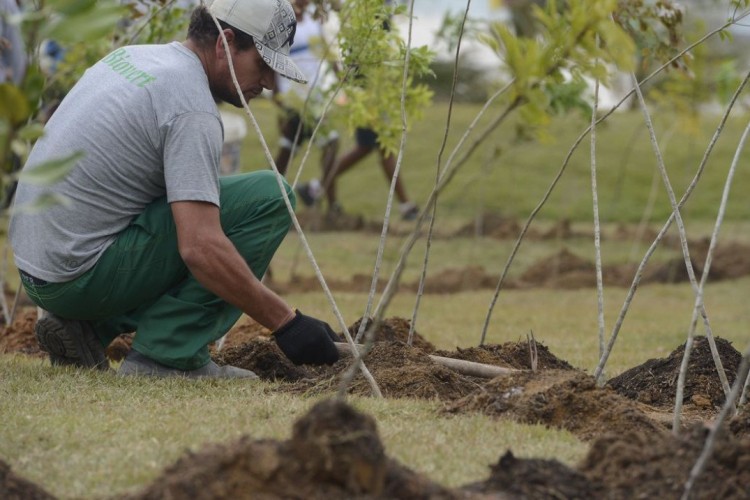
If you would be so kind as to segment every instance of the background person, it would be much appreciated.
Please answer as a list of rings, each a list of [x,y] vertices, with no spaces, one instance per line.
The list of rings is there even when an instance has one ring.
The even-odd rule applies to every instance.
[[[396,165],[396,155],[387,151],[378,144],[378,136],[372,129],[361,127],[356,129],[355,135],[356,141],[355,146],[343,155],[326,174],[321,184],[322,188],[320,192],[325,194],[329,212],[337,213],[343,210],[338,202],[336,185],[338,177],[344,174],[377,149],[380,157],[380,164],[388,180],[392,182]],[[396,178],[395,193],[399,203],[398,208],[403,220],[415,220],[419,213],[418,206],[410,200],[406,192],[403,182],[400,177]],[[298,192],[306,205],[311,205],[321,196],[314,188],[313,182],[320,181],[311,181],[310,183],[299,185]]]
[[[321,72],[322,59],[315,52],[315,44],[323,42],[323,25],[308,12],[309,0],[295,0],[293,5],[297,21],[297,26],[294,45],[290,51],[290,57],[305,75],[312,80],[310,84],[311,89],[296,82],[283,78],[277,78],[273,101],[279,105],[281,115],[279,121],[279,148],[275,161],[280,172],[285,175],[292,157],[292,150],[299,147],[307,140],[311,138],[314,127],[309,122],[318,122],[315,112],[309,110],[322,106],[319,88],[322,83]],[[330,171],[337,155],[339,144],[339,136],[335,130],[323,131],[323,136],[316,139],[317,144],[321,149],[321,167],[323,172]],[[307,116],[303,118],[298,108],[304,107],[307,111]]]
[[[35,145],[24,168],[31,170],[46,162],[81,151],[85,154],[63,180],[48,188],[20,182],[9,234],[24,289],[35,303],[50,313],[37,321],[36,336],[54,364],[107,369],[104,347],[121,333],[136,331],[131,350],[118,371],[124,375],[254,378],[253,372],[229,366],[219,367],[210,359],[208,345],[224,335],[244,312],[273,332],[275,341],[290,360],[296,363],[332,363],[339,359],[328,324],[294,311],[286,302],[258,281],[289,228],[290,218],[275,174],[267,170],[219,178],[223,133],[216,99],[241,107],[221,37],[206,6],[194,9],[185,43],[120,47],[90,68],[66,96],[47,124],[44,135]],[[288,57],[297,22],[287,0],[215,0],[209,9],[220,21],[243,97],[250,100],[274,84],[274,72],[304,82],[304,76]],[[20,209],[42,196],[52,194],[69,200],[35,213]],[[294,196],[287,184],[282,183],[294,205]]]
[[[0,83],[8,82],[16,85],[20,85],[24,78],[27,64],[27,56],[21,32],[19,26],[12,21],[11,18],[20,14],[19,7],[15,0],[0,0]]]

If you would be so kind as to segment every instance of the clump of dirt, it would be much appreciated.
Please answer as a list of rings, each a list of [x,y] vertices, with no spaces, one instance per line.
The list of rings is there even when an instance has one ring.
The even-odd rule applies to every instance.
[[[650,418],[631,401],[617,394],[610,389],[597,387],[593,377],[574,370],[547,370],[538,372],[522,371],[492,379],[479,390],[449,405],[447,412],[465,412],[478,411],[491,415],[506,417],[522,423],[543,424],[550,427],[568,430],[583,440],[589,440],[609,432],[624,432],[635,429],[645,433],[658,435],[666,432],[665,428]]]
[[[472,237],[483,236],[501,239],[515,238],[520,234],[521,228],[516,219],[493,213],[482,213],[475,218],[475,220],[461,227],[454,233],[453,237]]]
[[[13,473],[10,466],[0,459],[0,498],[7,500],[54,500],[56,497],[50,494],[43,488]]]
[[[729,428],[732,434],[740,438],[750,439],[750,403],[747,403],[741,407],[737,413],[732,418],[729,423]]]
[[[432,361],[426,353],[419,348],[411,347],[399,342],[377,342],[364,361],[378,384],[385,397],[398,398],[438,399],[442,401],[452,401],[473,392],[481,379],[460,374],[453,370]],[[358,372],[350,388],[351,392],[357,394],[371,394],[370,386],[362,374]]]
[[[266,337],[256,337],[242,345],[226,348],[212,357],[219,365],[230,365],[248,369],[256,373],[261,379],[293,382],[313,376],[303,367],[295,366],[281,351],[274,342]]]
[[[115,338],[105,349],[105,356],[112,361],[120,361],[124,359],[130,351],[133,342],[134,334],[132,333],[125,334],[122,334]]]
[[[689,281],[689,276],[684,258],[681,256],[668,260],[668,261],[653,268],[646,269],[642,278],[642,282],[647,283],[684,283]],[[692,267],[695,273],[696,279],[700,280],[701,274],[700,267],[695,260],[691,258]]]
[[[248,316],[243,316],[240,321],[232,327],[226,335],[223,346],[223,349],[237,346],[241,346],[259,337],[270,337],[272,333],[270,330],[264,327]]]
[[[34,332],[34,328],[37,318],[37,312],[35,307],[25,307],[16,312],[12,324],[4,326],[0,335],[0,353],[9,353],[13,352],[25,354],[36,357],[47,357],[47,353],[41,350]]]
[[[596,286],[595,264],[574,254],[567,249],[563,249],[558,253],[542,260],[529,267],[517,280],[519,286],[525,287],[538,286],[565,288],[578,288]]]
[[[555,460],[531,459],[517,459],[509,449],[491,469],[491,476],[483,482],[467,485],[462,489],[486,493],[494,493],[501,492],[509,495],[513,498],[536,499],[563,499],[606,498],[603,485],[596,481],[592,481],[583,474]]]
[[[680,345],[666,358],[651,359],[640,365],[630,369],[608,381],[607,385],[620,394],[630,399],[661,408],[673,407],[675,402],[677,382],[684,351],[684,345]],[[708,339],[703,336],[695,337],[689,360],[683,398],[683,403],[720,408],[726,398],[712,357]],[[716,344],[729,384],[733,384],[742,355],[726,340],[716,337]]]
[[[681,498],[691,470],[702,450],[708,431],[703,425],[696,425],[677,439],[670,434],[653,435],[636,431],[610,434],[601,438],[593,443],[587,456],[578,468],[591,479],[604,483],[608,491],[606,498],[612,499],[653,498]],[[709,500],[718,499],[746,499],[750,490],[750,440],[739,440],[724,432],[719,434],[713,455],[708,461],[705,469],[694,485],[692,498]]]
[[[733,242],[730,242],[725,244],[717,246],[714,252],[710,269],[710,273],[708,277],[710,281],[736,278],[750,274],[750,245]],[[707,250],[701,251],[696,252],[696,258],[701,264],[701,271],[705,262]]]
[[[210,445],[200,452],[187,455],[170,467],[148,487],[127,497],[133,499],[157,499],[270,498],[295,498],[318,499],[341,498],[418,498],[451,499],[460,497],[458,492],[441,486],[414,472],[387,457],[378,434],[375,420],[340,401],[328,400],[317,404],[294,424],[292,436],[288,441],[253,440],[246,436],[226,445]]]
[[[435,351],[435,355],[487,364],[526,370],[532,369],[532,360],[529,342],[507,342],[502,344],[492,344],[469,348],[458,348],[454,351]],[[570,364],[551,353],[547,347],[541,343],[536,342],[536,368],[542,370],[558,369],[563,370],[575,370]]]
[[[439,294],[457,293],[459,292],[495,288],[499,277],[488,275],[482,266],[468,266],[463,268],[453,268],[445,269],[434,275],[428,275],[425,280],[423,289],[424,293]],[[416,292],[419,288],[419,281],[409,284],[403,284],[400,288]]]
[[[387,341],[407,343],[410,329],[411,321],[407,319],[398,317],[385,318],[378,327],[375,333],[375,342]],[[435,351],[434,345],[427,340],[415,330],[413,336],[412,345],[428,353]],[[354,338],[357,334],[363,319],[361,318],[348,327],[350,335]],[[370,318],[367,322],[367,328],[369,328],[373,320]]]

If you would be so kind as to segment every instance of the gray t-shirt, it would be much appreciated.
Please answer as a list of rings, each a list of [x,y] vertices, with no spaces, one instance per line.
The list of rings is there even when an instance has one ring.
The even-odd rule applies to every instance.
[[[93,267],[100,255],[148,204],[165,195],[168,202],[191,200],[219,204],[218,170],[223,141],[222,123],[202,65],[197,56],[179,42],[166,45],[131,46],[117,49],[90,68],[64,99],[46,126],[44,137],[35,145],[24,169],[31,169],[49,160],[82,150],[86,155],[62,181],[50,187],[41,187],[23,182],[19,184],[9,233],[17,267],[36,277],[52,282],[67,282]],[[63,196],[70,201],[34,213],[20,209],[48,191]]]

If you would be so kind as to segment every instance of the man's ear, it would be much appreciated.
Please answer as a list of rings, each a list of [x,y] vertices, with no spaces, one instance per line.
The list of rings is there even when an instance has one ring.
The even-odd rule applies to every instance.
[[[226,58],[226,54],[224,48],[223,40],[221,34],[217,36],[215,47],[216,55],[218,59]],[[225,37],[230,48],[231,48],[235,39],[235,35],[232,29],[227,28],[222,31]]]

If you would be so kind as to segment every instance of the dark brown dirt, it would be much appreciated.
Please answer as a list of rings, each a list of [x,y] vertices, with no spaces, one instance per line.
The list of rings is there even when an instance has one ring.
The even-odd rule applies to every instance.
[[[651,359],[640,365],[630,369],[608,381],[607,385],[620,394],[628,398],[660,408],[674,408],[676,393],[677,381],[684,351],[684,345],[680,345],[666,358]],[[725,400],[723,389],[711,354],[708,339],[702,336],[695,337],[689,361],[683,400],[684,405],[691,404],[702,407],[708,407],[718,410]],[[727,340],[716,337],[716,344],[729,384],[733,383],[742,356]]]
[[[741,439],[750,439],[750,403],[746,403],[731,419],[729,423],[729,428],[732,434]]]
[[[469,348],[458,348],[454,351],[435,351],[435,355],[494,365],[526,370],[532,369],[530,347],[528,343],[520,342],[507,342],[500,345],[495,344]],[[565,370],[574,370],[570,364],[551,353],[547,347],[537,341],[536,345],[537,357],[537,369],[544,370],[556,369]]]
[[[16,312],[13,323],[9,325],[4,326],[0,335],[0,353],[10,353],[15,352],[37,357],[47,357],[46,353],[42,351],[36,339],[34,332],[34,328],[37,318],[36,307],[25,307]]]
[[[524,371],[490,380],[480,389],[448,406],[446,411],[463,413],[478,411],[495,416],[509,418],[522,423],[540,424],[569,431],[583,440],[590,440],[609,432],[625,432],[631,430],[657,435],[664,434],[666,429],[651,419],[631,401],[617,394],[610,389],[597,387],[592,377],[576,370],[548,370],[535,372]]]
[[[292,436],[288,441],[253,440],[246,436],[229,444],[209,446],[197,453],[187,455],[170,467],[148,487],[125,498],[142,500],[170,498],[174,500],[232,498],[285,499],[341,499],[345,498],[400,499],[447,499],[470,498],[458,491],[445,488],[410,470],[387,457],[379,437],[375,420],[342,402],[328,400],[317,404],[294,424]]]
[[[303,367],[298,367],[288,360],[274,342],[266,337],[256,337],[242,345],[226,348],[213,356],[217,363],[221,365],[227,364],[244,368],[253,371],[261,378],[267,380],[294,382],[303,379],[312,377],[311,373]]]
[[[0,460],[0,498],[7,500],[54,500],[56,497],[50,494],[41,487],[13,473],[9,465]]]
[[[611,434],[595,441],[579,469],[591,479],[606,484],[608,492],[606,498],[615,500],[641,498],[677,499],[681,497],[690,472],[702,450],[708,430],[699,424],[677,438],[669,434],[654,435],[636,431]],[[702,475],[696,481],[691,498],[708,500],[721,499],[746,499],[750,497],[750,439],[738,440],[725,432],[720,434],[714,453]]]
[[[377,328],[374,339],[377,342],[383,341],[407,343],[411,324],[410,320],[398,317],[385,318]],[[412,341],[412,346],[420,349],[425,352],[430,353],[436,350],[434,346],[415,330]],[[350,335],[355,338],[359,330],[363,317],[348,327]],[[372,323],[372,319],[369,319],[367,325],[368,330]]]
[[[508,494],[513,498],[524,499],[588,499],[605,498],[605,490],[602,484],[591,480],[584,475],[555,460],[529,459],[520,459],[515,457],[511,451],[507,451],[491,469],[491,475],[487,480],[465,486],[465,490],[489,493],[502,492]]]

